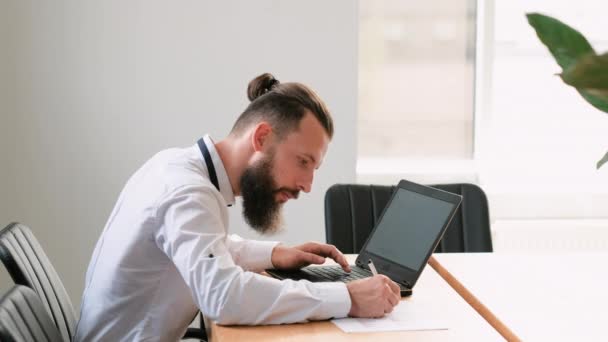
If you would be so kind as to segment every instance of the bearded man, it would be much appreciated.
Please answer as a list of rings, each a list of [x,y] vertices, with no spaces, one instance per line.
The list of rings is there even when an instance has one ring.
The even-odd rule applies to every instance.
[[[306,281],[278,280],[256,273],[267,268],[291,269],[324,262],[326,257],[332,258],[348,272],[350,268],[343,254],[333,246],[314,242],[292,247],[275,242],[247,240],[228,234],[228,207],[234,204],[236,195],[242,197],[244,219],[254,229],[263,234],[275,232],[281,227],[281,207],[289,200],[298,198],[300,192],[310,193],[314,173],[321,165],[334,131],[332,119],[323,101],[307,86],[297,83],[280,83],[270,74],[262,74],[249,83],[247,92],[251,102],[235,123],[229,135],[216,143],[207,134],[190,148],[162,150],[145,163],[128,181],[121,193],[94,250],[87,272],[80,317],[74,341],[178,341],[199,310],[208,318],[220,324],[279,324],[349,316],[378,317],[390,312],[400,299],[399,287],[385,276],[380,275],[347,283],[313,283]]]

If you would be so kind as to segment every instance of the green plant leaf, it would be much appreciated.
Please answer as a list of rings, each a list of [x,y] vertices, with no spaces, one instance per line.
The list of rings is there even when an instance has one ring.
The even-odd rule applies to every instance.
[[[587,55],[583,57],[574,64],[565,70],[561,75],[562,80],[567,84],[580,89],[608,90],[608,53],[600,55]]]
[[[563,72],[561,76],[564,82],[576,88],[584,99],[599,110],[608,113],[608,53],[601,55],[588,55],[583,57],[577,62]]]
[[[547,47],[556,60],[559,65],[565,70],[571,66],[582,57],[589,54],[595,54],[595,52],[590,44],[584,36],[576,30],[558,20],[542,14],[536,13],[528,13],[526,15],[529,23],[535,30],[539,38]]]
[[[608,162],[608,152],[607,152],[602,159],[597,162],[597,169],[599,169],[604,163]]]
[[[595,52],[591,45],[581,33],[567,25],[556,19],[539,13],[526,13],[529,24],[535,29],[536,33],[541,41],[549,50],[557,62],[564,71],[574,68],[574,65],[581,59],[586,56],[594,56]],[[598,109],[608,113],[608,97],[600,91],[593,89],[576,88],[585,100]]]
[[[604,95],[605,96],[601,96],[595,93],[592,93],[587,90],[579,89],[577,89],[581,96],[588,102],[596,108],[606,113],[608,113],[608,96]]]
[[[577,62],[565,71],[561,76],[565,83],[575,87],[583,97],[588,102],[601,111],[608,113],[608,53],[600,55],[588,55],[583,57]]]

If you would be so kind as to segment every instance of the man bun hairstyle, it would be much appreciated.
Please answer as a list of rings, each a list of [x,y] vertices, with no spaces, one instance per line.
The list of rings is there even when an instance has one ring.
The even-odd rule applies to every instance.
[[[283,139],[287,134],[297,129],[302,118],[309,112],[314,115],[331,139],[334,131],[332,118],[325,104],[315,92],[304,84],[294,82],[280,83],[271,73],[265,73],[256,77],[247,86],[247,96],[251,102],[234,124],[231,133],[240,133],[250,126],[263,121],[268,121],[273,128],[273,132],[278,136],[279,140]]]
[[[247,93],[248,97],[250,101],[254,101],[256,99],[260,96],[268,92],[276,85],[280,83],[277,79],[275,79],[273,75],[269,73],[265,73],[257,77],[250,82],[248,86]]]

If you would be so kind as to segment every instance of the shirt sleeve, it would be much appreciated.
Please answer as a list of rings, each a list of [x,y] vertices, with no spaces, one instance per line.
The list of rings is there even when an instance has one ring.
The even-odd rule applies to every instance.
[[[271,260],[272,250],[279,243],[276,241],[269,241],[247,240],[235,234],[227,236],[226,243],[229,251],[232,256],[234,263],[242,267],[243,269],[258,272],[273,267]]]
[[[220,324],[276,324],[300,322],[346,316],[350,310],[351,300],[345,283],[313,283],[306,281],[279,280],[248,271],[235,264],[227,242],[226,232],[216,194],[202,186],[184,186],[174,191],[159,203],[156,217],[160,222],[155,237],[156,244],[173,262],[178,271],[190,289],[193,299],[204,315]],[[256,249],[259,245],[254,243],[231,246],[242,264],[252,268],[269,265],[269,252],[257,253]],[[242,258],[253,256],[252,262],[244,262]],[[267,251],[269,246],[259,248]]]

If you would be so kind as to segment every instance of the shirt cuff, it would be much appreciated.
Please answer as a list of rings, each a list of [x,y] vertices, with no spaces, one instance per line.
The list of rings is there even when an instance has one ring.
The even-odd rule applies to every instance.
[[[340,318],[347,317],[352,305],[351,298],[345,283],[337,282],[321,282],[319,283],[315,283],[315,287],[318,292],[318,296],[323,299],[323,312],[325,317],[320,317],[321,319],[334,318]]]
[[[276,241],[268,241],[248,240],[244,243],[246,243],[247,257],[246,261],[248,269],[257,271],[261,271],[270,268],[274,267],[271,261],[272,252],[275,246],[280,243]]]

